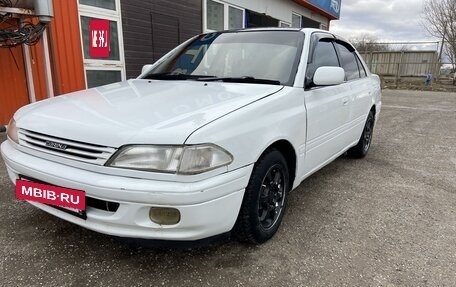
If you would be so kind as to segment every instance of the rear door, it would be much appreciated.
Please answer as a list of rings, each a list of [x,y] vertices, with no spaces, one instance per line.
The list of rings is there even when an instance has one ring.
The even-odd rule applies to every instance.
[[[306,77],[305,103],[307,111],[307,132],[305,169],[307,173],[311,172],[328,162],[345,149],[349,142],[346,134],[348,127],[350,108],[350,85],[345,83],[337,86],[332,86],[316,87],[312,82],[313,76],[318,67],[327,66],[340,66],[340,62],[335,47],[334,38],[329,33],[328,36],[318,36],[313,39],[317,42],[312,44],[311,55],[307,68]]]
[[[367,75],[366,69],[362,64],[357,54],[351,45],[343,41],[337,40],[336,42],[336,46],[342,66],[345,70],[347,83],[350,88],[351,92],[349,96],[349,105],[350,109],[348,122],[349,126],[349,130],[348,134],[351,142],[358,141],[361,135],[367,116],[372,105],[372,94],[371,96],[372,84],[370,79]]]

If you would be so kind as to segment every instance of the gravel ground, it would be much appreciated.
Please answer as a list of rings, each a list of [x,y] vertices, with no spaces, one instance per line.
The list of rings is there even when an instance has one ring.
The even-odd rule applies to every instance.
[[[383,100],[384,106],[369,156],[361,161],[341,157],[305,181],[289,198],[289,207],[279,232],[271,241],[260,246],[253,246],[232,242],[195,250],[161,250],[146,248],[131,248],[109,237],[86,230],[53,217],[27,204],[14,199],[13,185],[9,182],[2,160],[0,167],[0,286],[7,286],[190,286],[456,286],[456,94],[427,92],[395,91],[385,90]],[[0,134],[1,142],[6,135]]]

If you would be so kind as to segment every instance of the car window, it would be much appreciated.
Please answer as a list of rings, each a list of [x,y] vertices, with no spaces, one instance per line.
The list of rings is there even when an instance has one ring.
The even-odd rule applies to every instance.
[[[298,31],[249,31],[247,32],[238,32],[212,33],[201,35],[173,52],[170,56],[151,70],[148,75],[172,74],[176,75],[227,78],[240,78],[249,77],[281,82],[279,84],[293,86],[304,40],[304,34]]]
[[[346,76],[346,80],[348,81],[361,78],[360,77],[360,72],[358,68],[358,64],[357,62],[356,55],[352,52],[345,46],[340,43],[336,43],[336,44],[338,48],[341,59],[342,68],[344,68]]]
[[[314,63],[316,67],[316,68],[324,66],[339,66],[339,61],[335,50],[332,42],[322,41],[320,41],[317,45],[314,54]]]
[[[336,51],[332,42],[327,39],[321,39],[317,44],[315,48],[311,63],[309,63],[307,70],[307,78],[312,79],[316,70],[320,67],[325,66],[334,66],[338,67],[340,66],[338,57],[337,56]]]
[[[359,69],[361,78],[366,77],[367,77],[367,73],[365,69],[365,68],[361,62],[361,61],[357,55],[355,54],[356,59],[358,64]]]

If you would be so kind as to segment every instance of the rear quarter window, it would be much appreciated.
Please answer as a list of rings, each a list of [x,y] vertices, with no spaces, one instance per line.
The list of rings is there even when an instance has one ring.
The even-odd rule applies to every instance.
[[[363,78],[363,77],[367,77],[367,73],[366,70],[358,56],[355,53],[355,55],[358,65],[360,73],[360,77]]]

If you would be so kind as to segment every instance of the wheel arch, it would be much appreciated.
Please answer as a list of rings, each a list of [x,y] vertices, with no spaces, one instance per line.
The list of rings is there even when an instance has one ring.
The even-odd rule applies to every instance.
[[[373,104],[370,110],[371,111],[372,111],[375,118],[377,111],[376,109],[376,105],[374,104]]]
[[[374,117],[375,122],[376,122],[378,118],[377,117],[377,107],[376,103],[373,103],[373,104],[369,112],[372,112]]]
[[[296,151],[292,144],[288,140],[284,139],[280,139],[282,140],[277,140],[269,145],[261,154],[259,158],[269,150],[271,149],[275,149],[282,153],[283,157],[284,156],[287,163],[288,168],[289,172],[290,186],[291,189],[293,185],[296,177],[297,163],[297,156]]]

